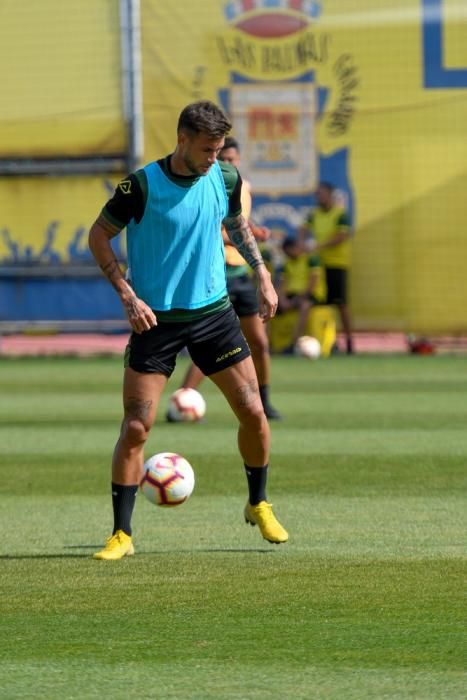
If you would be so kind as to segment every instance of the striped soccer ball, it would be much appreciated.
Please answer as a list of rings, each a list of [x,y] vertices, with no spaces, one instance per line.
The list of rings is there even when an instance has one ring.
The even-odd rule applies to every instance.
[[[140,485],[140,489],[149,501],[155,505],[168,507],[180,505],[188,499],[194,489],[195,479],[192,467],[186,459],[178,454],[170,452],[164,452],[153,455],[144,463],[144,473]]]
[[[182,388],[177,390],[170,396],[167,414],[167,419],[172,422],[193,422],[201,420],[204,416],[206,412],[206,403],[202,395],[194,389],[188,388]]]
[[[296,354],[306,357],[310,359],[316,359],[320,357],[321,351],[321,346],[319,342],[315,337],[309,336],[301,336],[297,341],[295,347]]]

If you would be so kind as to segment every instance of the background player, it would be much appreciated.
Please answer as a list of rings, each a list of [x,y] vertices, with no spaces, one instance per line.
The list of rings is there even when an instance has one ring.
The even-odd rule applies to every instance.
[[[270,367],[269,341],[264,323],[258,313],[258,303],[256,287],[250,275],[246,261],[230,240],[227,233],[223,227],[223,236],[225,248],[227,288],[233,307],[239,318],[241,327],[250,348],[258,380],[260,394],[266,416],[269,420],[282,418],[281,414],[271,405],[269,395],[270,377],[271,373]],[[254,225],[250,220],[252,204],[251,189],[250,183],[243,179],[241,193],[242,214],[248,222],[256,240],[265,241],[271,235],[267,228]],[[240,150],[238,142],[232,137],[228,136],[218,156],[218,160],[229,163],[237,169],[240,165]],[[204,378],[204,374],[195,364],[191,364],[182,383],[182,387],[196,389]],[[166,417],[168,421],[175,421],[168,411]]]
[[[316,243],[312,249],[319,256],[325,275],[327,294],[326,303],[337,306],[346,338],[346,349],[348,354],[353,353],[352,330],[351,318],[348,303],[348,277],[351,261],[351,253],[350,244],[351,234],[350,221],[347,213],[343,207],[336,204],[334,198],[334,187],[329,183],[321,182],[316,190],[317,207],[312,210],[307,218],[303,229],[303,233],[311,233]]]

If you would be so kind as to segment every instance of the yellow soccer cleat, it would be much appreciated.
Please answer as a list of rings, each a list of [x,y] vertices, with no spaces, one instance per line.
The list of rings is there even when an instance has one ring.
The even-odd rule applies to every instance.
[[[134,555],[134,547],[132,543],[132,538],[122,530],[117,530],[116,533],[108,538],[104,549],[94,554],[92,558],[102,560],[118,560],[126,556]]]
[[[244,511],[245,521],[253,526],[257,524],[264,539],[272,543],[285,543],[288,539],[288,533],[277,520],[272,511],[272,504],[262,500],[259,504],[255,505],[247,504]]]

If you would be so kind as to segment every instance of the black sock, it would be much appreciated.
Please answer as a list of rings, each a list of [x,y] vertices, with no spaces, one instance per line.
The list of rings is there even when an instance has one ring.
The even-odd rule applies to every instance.
[[[112,482],[112,499],[114,518],[114,524],[113,535],[118,530],[123,530],[127,535],[131,536],[132,532],[131,527],[131,520],[138,488],[138,485],[122,485]]]
[[[259,391],[263,407],[265,407],[269,405],[269,385],[261,385],[263,386],[259,386]]]
[[[268,471],[268,465],[261,467],[250,467],[244,464],[248,483],[249,497],[249,503],[252,505],[256,505],[261,501],[266,501],[266,487]]]

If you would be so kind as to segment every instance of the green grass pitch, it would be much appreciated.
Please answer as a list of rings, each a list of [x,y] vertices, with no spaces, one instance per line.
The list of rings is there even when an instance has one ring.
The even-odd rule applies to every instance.
[[[236,450],[236,425],[222,397],[208,381],[200,387],[209,405],[206,422],[196,425],[156,424],[145,452],[178,451],[192,462],[197,480],[192,499],[177,509],[158,509],[139,495],[134,518],[136,556],[117,562],[95,562],[90,555],[103,544],[111,524],[109,461],[120,423],[121,360],[113,358],[0,360],[0,698],[13,699],[155,698],[185,700],[416,699],[465,698],[465,567],[467,431],[467,363],[461,357],[340,357],[312,362],[299,358],[273,358],[273,402],[287,418],[273,427],[269,497],[291,536],[287,545],[271,546],[241,518],[247,490],[241,462]],[[161,403],[161,417],[187,363],[182,359]]]

